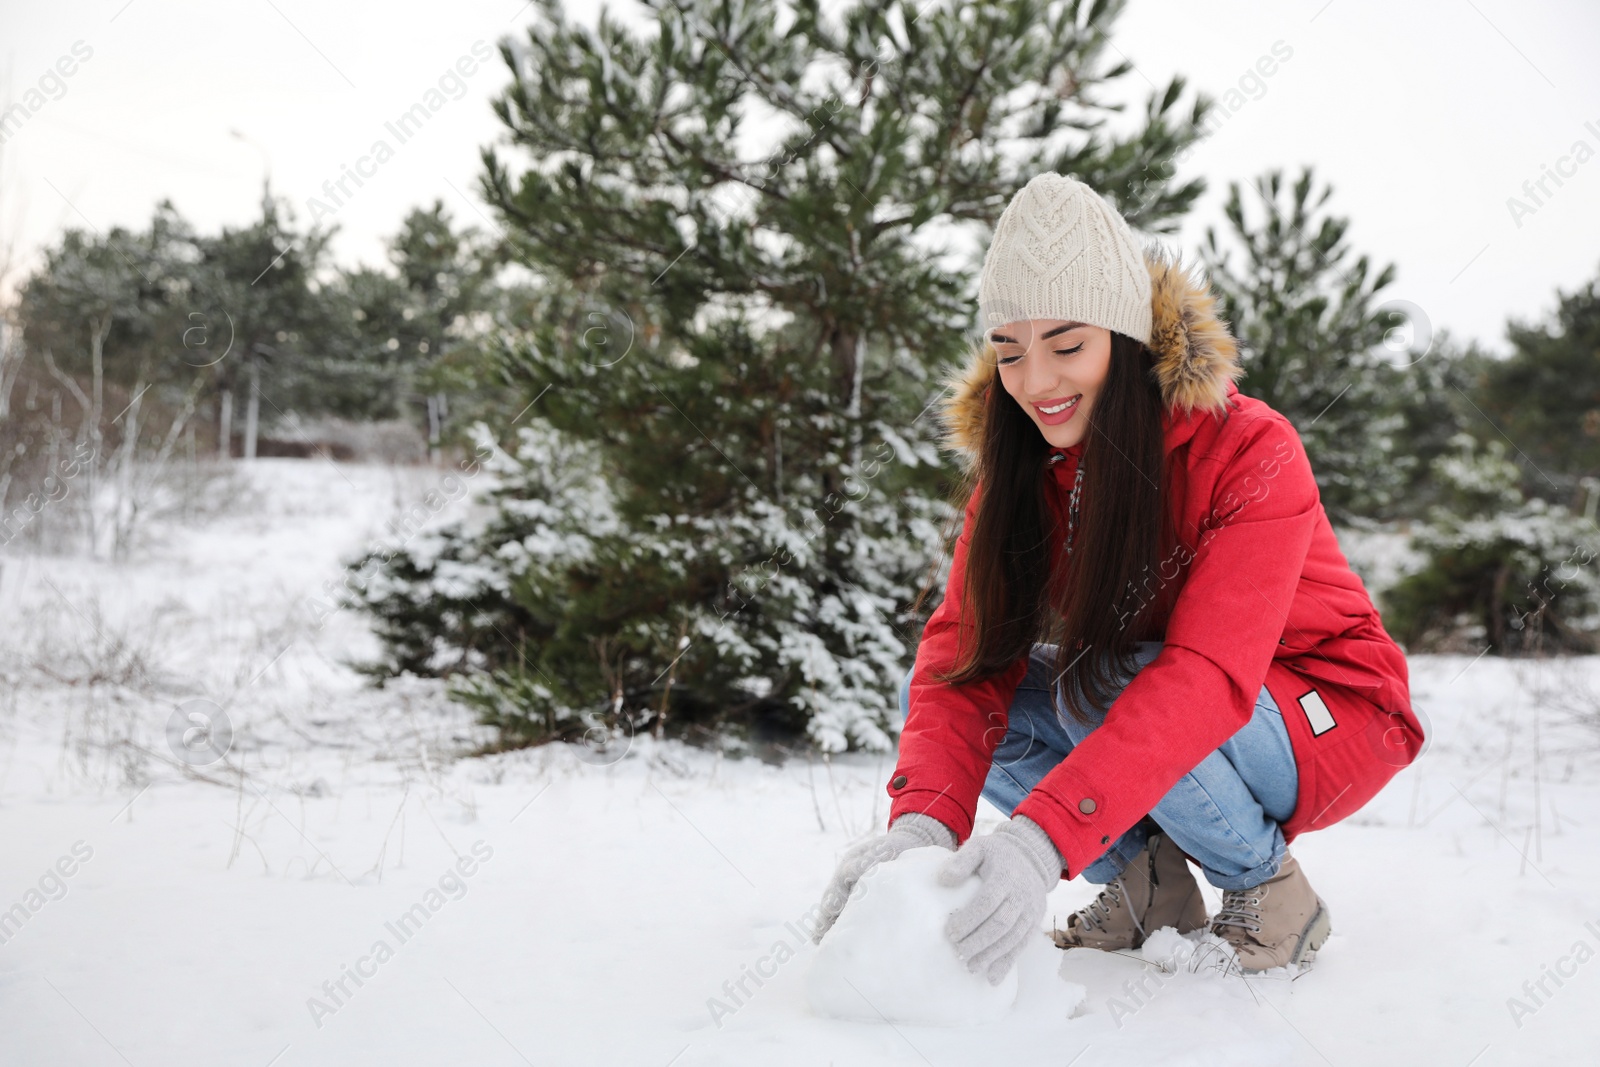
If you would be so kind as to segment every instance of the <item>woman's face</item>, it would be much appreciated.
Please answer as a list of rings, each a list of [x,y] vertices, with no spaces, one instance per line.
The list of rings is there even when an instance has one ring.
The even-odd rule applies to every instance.
[[[1112,346],[1111,330],[1060,319],[1017,320],[991,330],[988,337],[996,352],[1001,384],[1039,428],[1052,447],[1072,447],[1086,436],[1086,419],[1107,376]]]

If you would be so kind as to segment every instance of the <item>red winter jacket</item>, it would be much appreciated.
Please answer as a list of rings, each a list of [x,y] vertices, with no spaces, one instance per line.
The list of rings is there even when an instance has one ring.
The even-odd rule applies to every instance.
[[[1250,720],[1263,684],[1282,710],[1294,751],[1299,778],[1297,807],[1282,827],[1286,839],[1333,824],[1359,809],[1420,752],[1425,733],[1410,705],[1407,662],[1336,542],[1299,436],[1290,422],[1263,402],[1239,394],[1232,379],[1241,373],[1233,340],[1214,316],[1210,293],[1152,252],[1157,369],[1168,404],[1164,425],[1172,491],[1180,501],[1182,551],[1159,573],[1173,585],[1156,597],[1164,627],[1163,648],[1111,705],[1104,722],[1043,778],[1015,810],[1042,825],[1062,854],[1068,879],[1083,870],[1156,805],[1178,780]],[[897,764],[887,787],[891,800],[889,822],[911,810],[945,822],[963,842],[972,832],[976,805],[1028,660],[1024,657],[1002,674],[960,687],[932,681],[956,662],[966,545],[982,485],[969,498],[943,601],[928,620],[919,646]],[[981,349],[945,407],[952,440],[972,456],[978,449],[984,388],[1000,387]],[[1063,450],[1042,476],[1051,479],[1061,515],[1083,443]]]

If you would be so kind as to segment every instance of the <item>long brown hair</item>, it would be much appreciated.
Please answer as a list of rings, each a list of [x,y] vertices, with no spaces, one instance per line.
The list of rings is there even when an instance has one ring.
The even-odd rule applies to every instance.
[[[1056,571],[1047,575],[1053,546],[1061,544],[1066,534],[1047,495],[1061,493],[1046,465],[1051,446],[995,375],[986,391],[980,452],[959,487],[956,523],[977,483],[983,487],[967,546],[961,633],[971,628],[977,642],[963,649],[954,669],[935,680],[957,685],[980,680],[1009,669],[1038,642],[1058,645],[1051,678],[1064,679],[1067,708],[1078,723],[1092,722],[1078,699],[1086,692],[1094,707],[1108,707],[1121,681],[1135,672],[1134,643],[1160,639],[1158,617],[1171,582],[1158,582],[1153,596],[1149,585],[1163,558],[1175,545],[1163,440],[1163,402],[1154,372],[1155,355],[1143,343],[1114,331],[1107,377],[1090,411],[1081,458],[1084,476],[1073,555],[1058,550]],[[991,360],[994,349],[980,341]]]

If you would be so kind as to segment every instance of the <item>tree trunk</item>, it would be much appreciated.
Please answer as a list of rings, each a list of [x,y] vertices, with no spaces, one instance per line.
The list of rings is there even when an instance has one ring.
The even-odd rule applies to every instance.
[[[85,498],[88,529],[88,540],[91,557],[98,553],[98,529],[96,519],[96,510],[98,499],[98,472],[102,465],[102,444],[101,421],[103,410],[103,348],[113,323],[109,312],[103,319],[97,318],[93,321],[91,335],[92,391],[89,419],[89,436],[94,451],[87,465]]]
[[[775,471],[774,483],[777,504],[781,509],[784,503],[783,486],[783,465],[782,422],[781,418],[775,418],[774,431]]]
[[[231,460],[231,442],[233,405],[233,397],[231,388],[223,388],[219,397],[219,457],[224,461]]]
[[[826,523],[834,526],[831,536],[823,536],[822,553],[828,573],[841,574],[844,567],[842,545],[849,540],[850,518],[840,513],[847,493],[845,482],[859,470],[861,443],[861,392],[864,367],[865,337],[853,332],[842,332],[834,335],[831,342],[839,407],[844,411],[846,422],[842,439],[838,441],[847,459],[843,467],[823,472],[824,500],[822,504]]]
[[[15,328],[8,322],[0,319],[0,420],[7,418],[10,412],[10,397],[13,386],[22,368],[22,343],[15,335]]]
[[[123,417],[124,423],[123,437],[117,459],[117,483],[116,498],[112,511],[112,557],[119,560],[125,558],[137,518],[139,502],[135,484],[134,466],[138,442],[140,409],[142,404],[143,384],[136,381],[134,399]]]
[[[252,356],[249,367],[249,390],[247,404],[245,438],[243,447],[245,460],[253,461],[256,457],[260,398],[258,361]]]
[[[444,398],[442,394],[429,394],[426,399],[426,406],[428,426],[429,459],[435,465],[440,461]]]

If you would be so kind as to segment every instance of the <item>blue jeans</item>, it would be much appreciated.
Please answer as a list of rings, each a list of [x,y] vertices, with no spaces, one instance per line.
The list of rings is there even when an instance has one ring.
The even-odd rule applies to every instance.
[[[1287,729],[1273,697],[1263,685],[1252,719],[1179,780],[1147,816],[1112,843],[1082,874],[1090,882],[1105,884],[1114,880],[1143,848],[1151,832],[1162,832],[1201,866],[1209,883],[1219,888],[1249,888],[1278,873],[1286,850],[1280,823],[1291,815],[1297,801],[1298,776]],[[1059,718],[1053,706],[1050,676],[1056,645],[1036,644],[1009,711],[1007,732],[997,749],[981,794],[1008,816],[1049,771],[1105,719],[1106,710],[1084,702],[1092,722],[1081,725],[1062,708]],[[1139,642],[1135,648],[1139,670],[1155,660],[1162,643]],[[908,715],[912,664],[899,689],[902,715]],[[1119,694],[1131,680],[1129,676],[1115,689]]]

